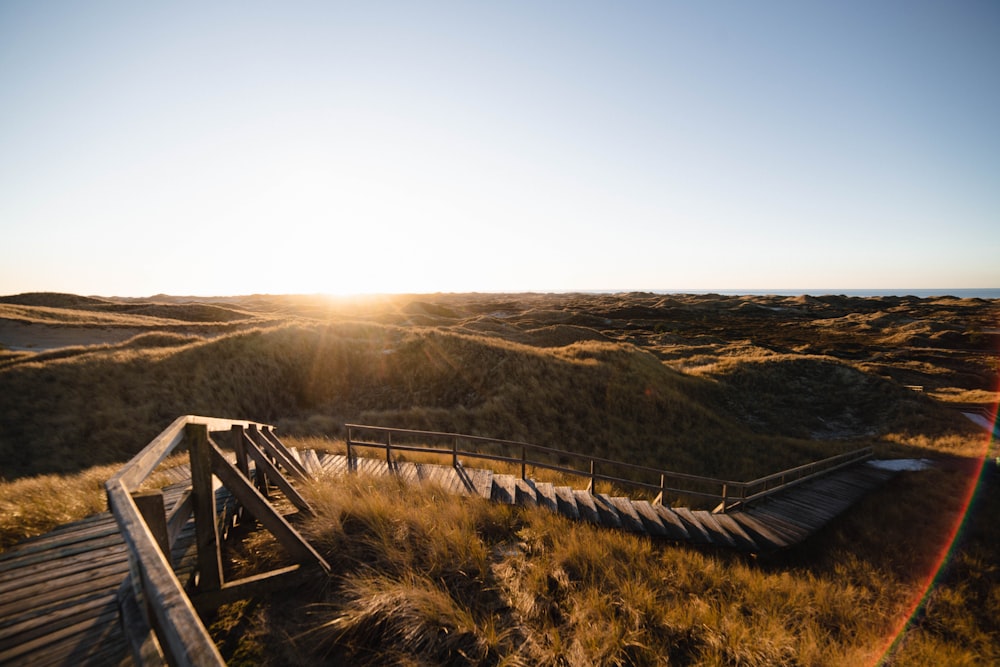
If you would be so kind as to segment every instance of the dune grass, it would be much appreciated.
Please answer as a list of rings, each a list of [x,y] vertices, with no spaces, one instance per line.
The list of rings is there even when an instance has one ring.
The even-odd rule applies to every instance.
[[[435,487],[412,487],[393,479],[357,477],[329,480],[309,488],[309,498],[318,513],[300,528],[333,565],[333,574],[276,596],[238,603],[220,610],[211,629],[231,664],[314,664],[321,662],[380,665],[446,664],[525,665],[655,664],[744,665],[872,665],[882,658],[915,602],[961,507],[948,503],[968,481],[960,469],[905,473],[865,501],[865,508],[838,522],[834,530],[792,552],[764,562],[720,551],[703,551],[573,522],[544,510],[494,505],[477,498],[447,498]],[[996,544],[990,544],[988,515],[975,513],[966,528],[969,549],[946,572],[947,583],[935,589],[909,632],[888,656],[886,664],[986,664],[1000,658],[996,617],[983,617],[972,609],[992,609],[1000,592],[999,568],[979,561],[996,555]],[[284,564],[268,537],[258,534],[238,560],[245,573]],[[993,509],[1000,496],[995,483],[980,498]],[[927,473],[937,493],[926,494]],[[928,523],[926,511],[943,506]]]
[[[103,480],[181,413],[275,422],[288,443],[337,450],[345,421],[458,432],[525,441],[684,472],[743,480],[869,444],[879,456],[934,457],[940,468],[903,474],[844,518],[794,551],[766,561],[666,545],[567,521],[539,510],[512,509],[371,480],[342,480],[312,491],[321,517],[303,528],[336,565],[335,576],[273,598],[239,602],[220,611],[212,629],[232,664],[314,664],[321,660],[376,664],[871,664],[882,656],[916,603],[960,513],[968,459],[983,452],[982,434],[953,407],[968,403],[988,408],[997,398],[995,304],[946,300],[629,295],[442,295],[337,302],[314,297],[246,297],[194,307],[168,300],[143,305],[55,294],[0,299],[0,317],[74,326],[143,326],[147,333],[124,343],[31,354],[0,350],[0,534],[3,546],[104,508]],[[889,655],[887,665],[997,663],[998,547],[989,517],[996,514],[997,482],[992,477],[940,582]],[[254,534],[226,567],[249,573],[281,564],[282,555],[264,534]]]

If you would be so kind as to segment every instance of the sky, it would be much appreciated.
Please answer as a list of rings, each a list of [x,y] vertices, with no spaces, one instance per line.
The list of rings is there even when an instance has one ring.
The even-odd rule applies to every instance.
[[[91,2],[0,0],[0,295],[43,290],[110,296],[503,291],[956,288],[1000,288],[1000,3],[981,1],[597,2]]]

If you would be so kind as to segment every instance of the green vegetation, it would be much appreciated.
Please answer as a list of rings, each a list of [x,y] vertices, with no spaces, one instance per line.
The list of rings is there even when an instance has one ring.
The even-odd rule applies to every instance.
[[[985,450],[984,435],[954,407],[989,407],[997,402],[998,305],[980,300],[891,298],[880,299],[625,295],[442,295],[361,300],[262,296],[202,301],[159,297],[148,302],[37,294],[0,298],[0,404],[0,547],[104,508],[102,481],[178,415],[193,413],[272,422],[290,445],[331,447],[346,421],[506,437],[696,474],[744,479],[869,444],[881,457],[931,457],[939,463],[933,471],[904,473],[808,543],[766,562],[666,545],[570,522],[546,513],[495,506],[472,499],[439,503],[434,489],[401,489],[392,482],[344,481],[311,490],[321,516],[303,528],[335,564],[336,576],[291,595],[238,603],[220,611],[213,630],[232,663],[307,664],[322,657],[371,664],[657,664],[863,664],[877,661],[914,604],[960,513],[970,460]],[[949,568],[894,651],[889,664],[983,664],[998,660],[999,553],[989,520],[998,504],[997,475],[990,471]],[[249,572],[281,563],[280,552],[264,535],[254,534],[229,566]]]

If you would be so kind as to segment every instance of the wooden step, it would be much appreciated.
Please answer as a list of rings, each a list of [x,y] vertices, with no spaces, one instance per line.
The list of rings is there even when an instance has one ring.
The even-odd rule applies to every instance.
[[[662,520],[650,503],[645,500],[633,500],[632,504],[643,524],[646,533],[652,537],[663,538],[667,537],[668,532]]]
[[[696,517],[692,513],[688,508],[676,507],[672,510],[681,520],[688,532],[690,541],[700,544],[708,544],[712,543],[711,535]]]
[[[558,511],[565,516],[574,520],[580,520],[581,516],[574,493],[572,488],[567,486],[554,487],[558,506]]]
[[[515,501],[518,506],[532,507],[537,506],[538,502],[537,495],[534,486],[526,480],[519,477],[515,477]]]
[[[558,502],[554,485],[550,483],[542,482],[536,482],[533,480],[528,480],[528,483],[534,487],[538,505],[558,514]]]
[[[597,525],[602,525],[600,514],[598,511],[592,495],[588,490],[577,490],[573,489],[573,494],[580,517],[584,520]]]
[[[633,505],[631,499],[624,497],[611,497],[609,499],[618,512],[622,525],[623,529],[633,532],[643,534],[647,534],[644,524]]]
[[[750,515],[743,512],[729,512],[725,515],[739,525],[753,540],[761,552],[766,552],[784,548],[794,543],[791,539]]]
[[[622,522],[615,507],[611,502],[609,497],[603,494],[591,494],[598,514],[600,523],[607,527],[618,528],[622,528]]]
[[[667,532],[667,538],[678,541],[686,541],[691,539],[691,534],[686,525],[673,509],[659,504],[651,505],[661,520]]]
[[[513,475],[501,474],[495,474],[493,477],[493,484],[491,492],[491,498],[494,502],[498,502],[512,505],[516,503],[516,479]]]
[[[723,547],[734,548],[737,546],[735,540],[724,527],[720,524],[712,513],[704,510],[696,510],[691,512],[692,517],[696,518],[709,534],[712,544]]]
[[[731,517],[724,513],[713,514],[715,519],[729,534],[736,543],[736,547],[742,551],[752,552],[756,552],[761,550],[756,541],[748,534],[744,528]]]

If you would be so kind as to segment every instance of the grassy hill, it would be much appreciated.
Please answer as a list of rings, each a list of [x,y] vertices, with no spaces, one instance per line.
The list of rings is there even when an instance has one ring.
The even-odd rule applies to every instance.
[[[932,457],[940,466],[930,473],[906,473],[819,537],[767,564],[662,545],[564,523],[542,514],[456,501],[447,513],[423,511],[451,541],[437,542],[409,508],[392,501],[394,489],[338,496],[311,534],[343,559],[344,574],[314,599],[328,614],[297,616],[273,599],[224,610],[214,631],[236,664],[301,626],[319,629],[286,643],[304,665],[324,654],[370,664],[476,663],[493,664],[654,664],[665,655],[679,664],[862,664],[875,660],[912,605],[963,510],[971,460],[985,452],[985,435],[954,408],[964,405],[990,407],[998,401],[998,304],[979,300],[740,297],[641,294],[405,295],[367,299],[264,296],[127,300],[39,294],[0,297],[0,465],[3,544],[101,508],[103,478],[182,413],[271,421],[292,444],[339,437],[344,421],[459,432],[527,441],[690,473],[744,479],[868,444],[881,456]],[[994,474],[968,525],[966,541],[894,659],[899,664],[978,664],[996,657],[1000,553],[984,518],[997,504]],[[435,553],[468,553],[473,561],[437,575]],[[242,557],[249,568],[281,557],[264,542]],[[56,494],[75,500],[50,513],[41,500]],[[26,335],[40,342],[37,348],[8,342]],[[407,611],[400,626],[387,615],[394,608]]]

